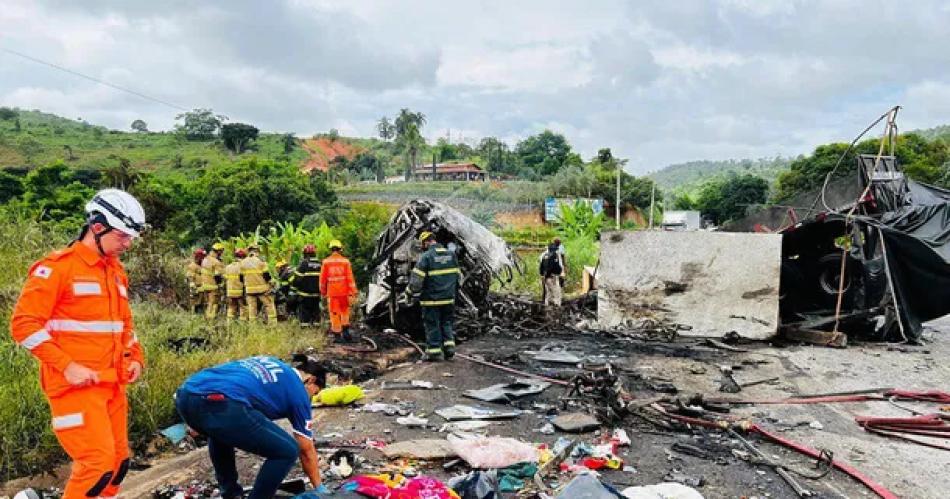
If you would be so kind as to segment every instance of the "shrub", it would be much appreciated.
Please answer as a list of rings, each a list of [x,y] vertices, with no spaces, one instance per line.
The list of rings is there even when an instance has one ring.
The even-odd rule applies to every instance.
[[[132,303],[137,333],[146,351],[147,368],[142,381],[130,388],[130,440],[133,447],[140,449],[162,428],[176,421],[172,393],[185,378],[199,369],[225,361],[252,355],[270,354],[285,358],[291,353],[311,346],[321,347],[320,336],[289,323],[270,325],[238,323],[227,327],[220,325],[210,326],[202,317],[147,301],[136,300]],[[27,351],[17,346],[7,333],[0,340],[0,480],[46,471],[65,458],[51,431],[48,405],[39,387],[37,363]],[[0,327],[9,332],[10,314],[30,264],[48,252],[65,244],[70,238],[70,231],[47,222],[38,222],[12,207],[0,207],[0,258],[10,270],[0,278]],[[127,268],[131,276],[134,296],[142,296],[141,283],[151,281],[154,275],[164,275],[161,280],[175,279],[166,276],[178,262],[166,242],[157,237],[153,242],[146,238],[128,257]],[[205,348],[179,352],[171,347],[171,340],[190,337],[202,338],[208,342]]]

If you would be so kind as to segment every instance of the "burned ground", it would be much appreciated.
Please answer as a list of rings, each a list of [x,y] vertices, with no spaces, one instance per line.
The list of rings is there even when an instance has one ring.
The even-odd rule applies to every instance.
[[[772,400],[798,395],[890,387],[919,390],[940,389],[950,373],[938,360],[950,352],[950,342],[934,332],[950,332],[950,323],[938,323],[928,332],[934,342],[925,348],[867,344],[841,349],[791,345],[781,347],[760,343],[727,345],[698,339],[660,341],[648,334],[636,335],[621,330],[592,333],[567,320],[548,328],[536,327],[542,319],[523,310],[515,329],[499,316],[487,330],[471,335],[460,347],[460,354],[563,382],[588,367],[610,363],[634,402],[666,398],[670,400],[729,398]],[[465,464],[443,469],[446,460],[427,461],[384,458],[378,450],[364,447],[368,439],[394,443],[422,439],[444,439],[447,435],[438,431],[445,422],[433,411],[456,404],[525,411],[518,418],[496,422],[485,430],[489,435],[510,436],[529,442],[553,444],[560,436],[592,443],[615,428],[625,428],[633,443],[620,450],[626,469],[602,472],[602,481],[619,486],[657,483],[674,478],[703,478],[703,485],[696,488],[706,497],[794,497],[793,492],[771,466],[743,461],[749,452],[734,436],[720,431],[680,425],[666,428],[659,419],[633,414],[587,434],[541,433],[551,415],[585,410],[584,404],[567,408],[561,404],[568,388],[554,383],[538,395],[521,398],[509,404],[483,403],[463,396],[464,391],[512,381],[520,376],[462,358],[442,363],[415,363],[415,349],[398,346],[403,339],[392,337],[378,342],[392,348],[384,353],[330,353],[328,359],[390,357],[376,363],[378,376],[362,384],[368,395],[359,404],[400,403],[414,415],[429,419],[425,428],[407,428],[396,423],[396,416],[360,411],[359,406],[315,408],[315,417],[323,463],[337,446],[346,445],[368,460],[358,472],[410,469],[443,479],[466,470]],[[948,453],[867,433],[853,421],[859,415],[907,417],[908,413],[883,400],[848,403],[796,405],[738,405],[722,416],[753,421],[786,438],[834,452],[834,458],[851,464],[902,497],[939,497],[950,486]],[[204,450],[199,449],[185,455],[156,461],[153,469],[130,474],[128,497],[147,497],[160,486],[212,481],[211,469]],[[862,485],[836,470],[819,480],[796,479],[819,497],[863,497],[871,494]],[[804,472],[814,473],[815,461],[753,435],[745,436],[769,458]],[[731,368],[733,380],[746,387],[738,394],[720,393],[723,365]],[[239,460],[245,481],[249,484],[261,459],[241,454]],[[429,381],[439,389],[383,389],[384,385],[414,380]],[[574,354],[582,360],[578,364],[535,360],[542,352],[550,359]],[[544,481],[548,486],[565,485],[572,474],[555,472]],[[937,410],[933,404],[907,402],[899,404],[925,413]],[[508,304],[511,315],[527,304]]]

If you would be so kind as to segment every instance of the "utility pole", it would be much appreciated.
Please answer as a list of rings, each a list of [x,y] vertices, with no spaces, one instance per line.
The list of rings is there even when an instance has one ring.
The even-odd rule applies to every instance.
[[[655,199],[656,183],[654,182],[652,183],[651,196],[650,210],[649,217],[649,229],[652,229],[654,224],[654,209]]]
[[[617,173],[616,176],[616,197],[615,199],[616,203],[615,212],[616,226],[616,230],[620,231],[621,225],[620,219],[621,217],[620,213],[621,209],[620,199],[621,183],[621,171],[622,165],[619,161],[615,161]]]

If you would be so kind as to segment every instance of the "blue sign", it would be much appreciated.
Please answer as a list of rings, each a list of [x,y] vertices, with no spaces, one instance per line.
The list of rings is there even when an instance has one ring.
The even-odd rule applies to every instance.
[[[603,213],[604,209],[604,203],[603,199],[581,198],[559,198],[549,197],[545,199],[544,210],[544,221],[551,223],[558,223],[560,217],[561,207],[564,204],[572,205],[576,202],[581,202],[589,205],[595,214]]]

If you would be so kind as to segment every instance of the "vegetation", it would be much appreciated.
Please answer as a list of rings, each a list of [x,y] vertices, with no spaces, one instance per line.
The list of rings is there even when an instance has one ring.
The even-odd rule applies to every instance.
[[[161,175],[171,172],[191,173],[210,166],[233,161],[233,155],[216,136],[206,140],[187,140],[184,135],[171,132],[126,132],[112,131],[81,121],[71,120],[35,111],[15,110],[16,119],[0,120],[0,166],[10,173],[23,175],[31,167],[62,161],[74,170],[97,171],[126,160],[134,170]],[[254,148],[241,156],[284,161],[296,165],[302,164],[307,157],[307,152],[287,142],[285,134],[261,133],[254,142]]]
[[[931,141],[915,133],[907,133],[898,136],[894,153],[906,174],[914,180],[950,188],[950,143],[941,137]],[[790,165],[789,170],[780,174],[776,185],[775,200],[780,201],[788,200],[798,194],[810,191],[821,187],[827,175],[832,172],[839,159],[848,150],[848,144],[834,143],[817,147],[811,155],[798,157]],[[836,177],[855,176],[856,154],[878,154],[881,139],[872,138],[858,143],[844,158],[835,174]]]
[[[312,346],[319,347],[322,340],[313,334],[287,324],[268,326],[241,323],[230,326],[209,328],[202,318],[148,301],[136,300],[133,307],[138,333],[145,348],[148,366],[143,379],[130,390],[131,411],[131,441],[139,448],[153,438],[157,431],[175,421],[171,395],[185,377],[200,369],[226,360],[250,355],[271,354],[286,358],[290,352]],[[48,406],[39,388],[37,363],[28,352],[14,344],[8,334],[0,337],[0,474],[0,480],[48,470],[50,462],[58,462],[64,457],[50,430]],[[5,206],[0,212],[0,257],[8,266],[8,270],[0,280],[1,327],[8,332],[11,311],[30,263],[55,247],[65,244],[74,234],[63,227],[29,218],[24,212]],[[150,260],[160,253],[136,246],[129,265],[133,288],[141,288],[142,280],[151,274],[135,270],[161,269],[167,264]],[[174,339],[197,338],[207,341],[207,345],[199,349],[183,350],[173,348]]]
[[[716,161],[702,160],[670,165],[649,175],[657,184],[658,188],[666,192],[674,192],[678,195],[684,195],[695,197],[704,185],[709,182],[723,179],[731,175],[753,175],[764,179],[772,184],[778,177],[781,172],[787,169],[792,159],[778,156],[773,158],[768,158]]]
[[[768,197],[769,187],[767,180],[753,175],[733,175],[723,179],[717,179],[706,184],[701,189],[693,207],[701,211],[704,217],[711,219],[715,223],[719,224],[745,216],[748,207],[765,203]]]

